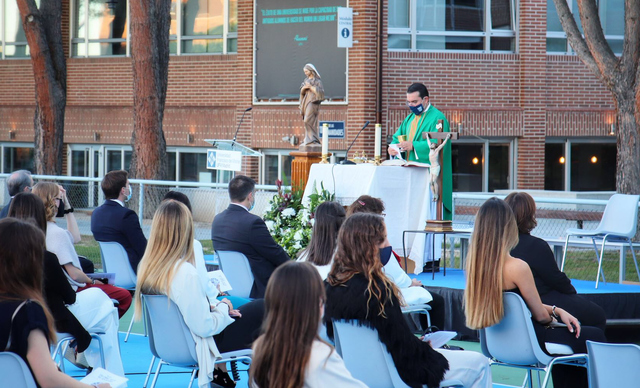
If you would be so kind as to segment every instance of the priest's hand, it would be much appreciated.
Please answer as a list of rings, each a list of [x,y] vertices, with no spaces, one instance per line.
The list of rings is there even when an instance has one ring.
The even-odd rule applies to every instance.
[[[399,143],[399,146],[402,151],[409,151],[413,150],[413,146],[411,141],[403,141]]]
[[[388,148],[388,152],[391,156],[395,156],[399,154],[398,153],[397,150],[393,147],[389,146]]]

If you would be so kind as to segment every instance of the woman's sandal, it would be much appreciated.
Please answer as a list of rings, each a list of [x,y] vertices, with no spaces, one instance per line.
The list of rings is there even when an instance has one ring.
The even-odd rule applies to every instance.
[[[215,367],[213,377],[212,384],[215,384],[215,386],[219,386],[225,388],[234,388],[236,385],[235,381],[232,380],[228,373],[221,370]]]

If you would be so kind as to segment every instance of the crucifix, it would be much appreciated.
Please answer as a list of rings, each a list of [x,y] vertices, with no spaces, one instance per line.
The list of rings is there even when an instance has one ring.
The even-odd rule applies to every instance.
[[[429,155],[430,165],[430,187],[432,194],[433,201],[437,201],[436,210],[436,219],[427,221],[426,230],[441,231],[448,231],[452,230],[451,220],[443,220],[442,181],[441,167],[443,163],[443,153],[441,152],[449,139],[457,141],[459,133],[455,132],[443,132],[443,120],[439,120],[436,126],[437,132],[426,132],[422,134],[424,140],[437,139],[437,142],[431,142]]]

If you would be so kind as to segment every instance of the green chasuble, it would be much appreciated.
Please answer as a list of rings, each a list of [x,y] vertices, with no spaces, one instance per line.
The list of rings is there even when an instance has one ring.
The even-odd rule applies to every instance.
[[[439,119],[444,121],[443,132],[450,132],[449,123],[444,114],[433,106],[429,106],[428,110],[417,117],[419,121],[416,130],[414,139],[407,139],[411,140],[414,148],[408,155],[408,160],[425,163],[429,164],[429,154],[430,150],[428,140],[422,138],[423,132],[437,132],[436,126]],[[443,220],[452,220],[452,173],[451,150],[451,143],[450,140],[444,148],[443,159],[443,164],[441,168],[443,187],[442,186],[443,214]],[[412,113],[407,116],[393,136],[392,144],[399,144],[398,136],[403,135],[409,136],[412,122],[416,116]],[[438,141],[436,139],[432,139],[433,143]],[[416,160],[416,153],[418,157]]]

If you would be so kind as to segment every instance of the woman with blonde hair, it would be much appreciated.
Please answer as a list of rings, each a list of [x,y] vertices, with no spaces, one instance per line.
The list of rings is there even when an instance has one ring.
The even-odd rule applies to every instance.
[[[353,378],[334,348],[319,337],[318,330],[324,310],[325,296],[324,286],[318,273],[309,262],[288,262],[278,267],[271,276],[266,289],[265,300],[266,318],[263,325],[262,335],[255,341],[253,357],[250,373],[251,387],[258,388],[299,388],[332,387],[357,388],[366,387],[363,383]]]
[[[605,342],[604,333],[599,328],[582,326],[578,320],[562,308],[543,304],[537,291],[531,270],[526,262],[511,256],[510,252],[518,244],[518,230],[515,217],[509,206],[503,201],[495,197],[486,201],[481,207],[477,214],[468,254],[466,271],[467,281],[465,292],[465,310],[467,326],[473,329],[481,329],[498,323],[504,317],[503,292],[510,291],[521,295],[532,314],[532,319],[538,340],[544,351],[546,342],[568,344],[576,353],[586,353],[586,340]],[[554,386],[559,387],[586,387],[588,383],[585,368],[563,365],[558,365],[552,369]],[[568,328],[550,328],[549,325],[556,321],[562,321]]]
[[[386,239],[386,230],[382,216],[364,213],[353,215],[346,220],[341,229],[338,240],[338,245],[332,268],[327,279],[327,299],[324,318],[329,337],[333,339],[332,320],[348,319],[357,319],[365,326],[377,329],[379,339],[390,353],[401,379],[409,386],[419,386],[438,387],[442,379],[459,380],[468,388],[490,388],[492,384],[490,367],[487,358],[476,352],[433,349],[429,343],[423,341],[412,334],[402,314],[398,289],[383,272],[378,250]]]
[[[264,305],[262,300],[256,300],[242,306],[236,310],[228,299],[217,302],[210,302],[195,267],[193,248],[194,230],[192,215],[185,205],[174,200],[166,200],[161,203],[154,216],[151,229],[151,234],[143,257],[139,265],[135,299],[135,319],[140,320],[142,315],[141,294],[156,294],[167,295],[178,307],[195,340],[199,368],[198,385],[202,387],[208,387],[211,381],[224,387],[232,387],[236,385],[224,370],[213,367],[216,359],[224,352],[250,348],[254,338],[258,333],[262,320]]]
[[[44,253],[45,239],[44,233],[33,224],[13,218],[0,219],[0,235],[2,239],[0,246],[0,350],[11,351],[21,357],[29,367],[37,384],[43,388],[57,387],[80,388],[91,388],[92,386],[82,383],[59,371],[50,354],[50,345],[55,342],[55,331],[52,317],[46,305],[42,294],[43,274],[42,262]],[[98,384],[99,388],[109,388],[110,384]]]

